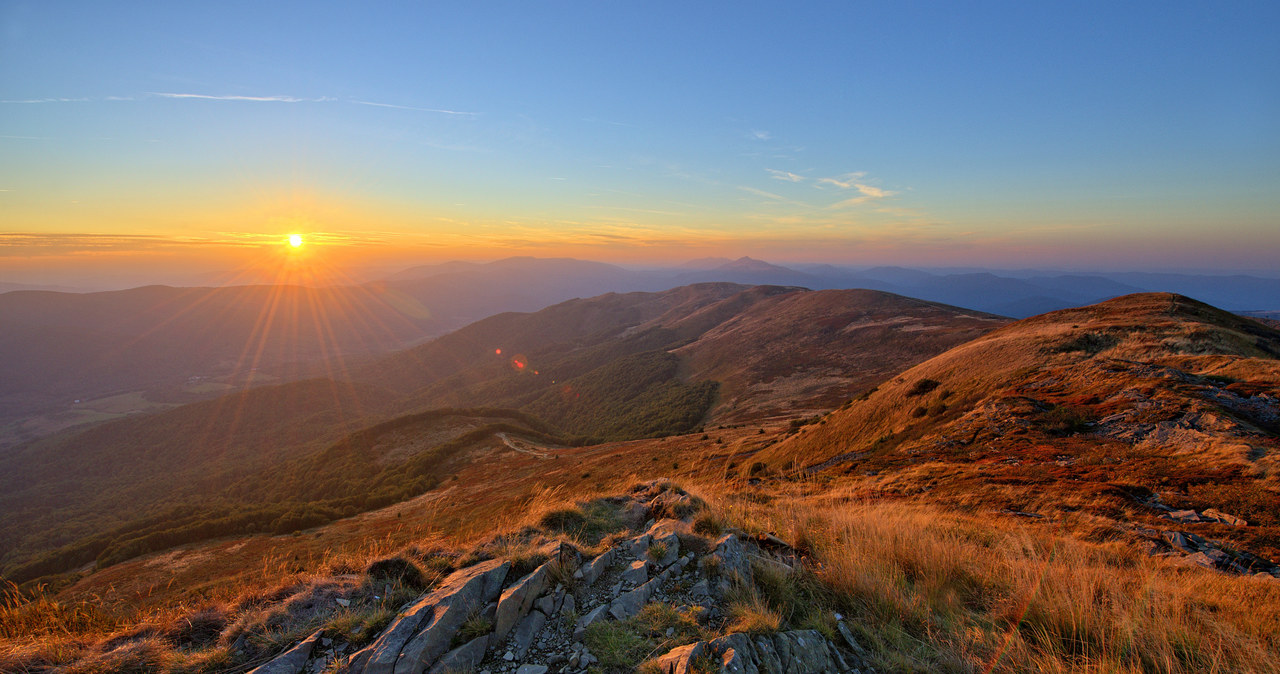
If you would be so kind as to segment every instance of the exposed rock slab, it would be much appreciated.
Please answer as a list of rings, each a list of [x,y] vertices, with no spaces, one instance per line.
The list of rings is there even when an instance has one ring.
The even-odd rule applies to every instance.
[[[701,658],[712,657],[718,666],[717,672],[752,674],[782,674],[786,673],[825,674],[839,674],[852,669],[836,648],[815,630],[795,630],[781,633],[752,636],[740,633],[731,634],[709,641],[686,645],[675,649],[654,661],[660,671],[666,674],[688,674],[695,671],[694,666]]]
[[[442,656],[429,670],[427,674],[450,674],[454,672],[469,671],[475,668],[483,659],[490,642],[490,635],[487,634],[476,638]]]
[[[511,564],[503,560],[490,560],[456,571],[444,580],[441,585],[403,610],[374,642],[352,657],[351,671],[358,674],[419,674],[448,650],[450,641],[471,611],[481,608],[498,594]]]
[[[299,674],[306,665],[314,648],[322,636],[324,630],[318,630],[289,650],[267,663],[252,670],[249,674]]]

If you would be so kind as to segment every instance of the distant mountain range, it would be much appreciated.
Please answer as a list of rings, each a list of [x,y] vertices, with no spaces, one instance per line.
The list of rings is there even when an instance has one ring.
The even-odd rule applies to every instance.
[[[975,271],[940,273],[900,267],[850,268],[822,265],[791,268],[751,258],[705,258],[667,269],[635,270],[584,260],[517,257],[486,263],[456,261],[410,268],[377,282],[351,286],[320,287],[249,286],[177,288],[158,286],[94,293],[17,290],[0,294],[0,429],[0,447],[101,415],[71,416],[77,401],[141,392],[153,403],[182,403],[217,393],[217,385],[243,383],[251,377],[260,383],[320,376],[420,343],[486,317],[509,311],[534,311],[559,302],[611,292],[655,292],[690,284],[715,282],[823,289],[871,289],[1016,318],[1100,301],[1135,292],[1177,292],[1229,310],[1267,317],[1280,310],[1280,279],[1240,275],[1226,276],[1145,273],[1051,274]]]

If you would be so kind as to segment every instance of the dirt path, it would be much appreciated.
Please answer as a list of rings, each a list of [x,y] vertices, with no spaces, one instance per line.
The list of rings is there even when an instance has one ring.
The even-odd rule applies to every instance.
[[[549,452],[538,449],[522,441],[512,439],[504,432],[500,432],[496,434],[507,446],[515,451],[534,456],[543,459],[554,459],[555,455]]]

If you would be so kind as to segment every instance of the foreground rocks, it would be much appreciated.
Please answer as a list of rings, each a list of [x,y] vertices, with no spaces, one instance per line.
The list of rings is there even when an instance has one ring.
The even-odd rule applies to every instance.
[[[753,674],[796,673],[819,674],[853,672],[861,671],[848,663],[838,649],[818,632],[811,630],[798,630],[765,635],[731,634],[709,641],[701,641],[676,648],[655,661],[662,674],[687,674],[709,671]]]
[[[407,604],[372,643],[344,660],[324,654],[309,658],[320,636],[319,632],[258,670],[262,674],[295,674],[332,667],[355,674],[445,674],[449,672],[478,672],[482,674],[551,674],[584,672],[601,663],[599,655],[589,650],[587,632],[600,621],[626,621],[641,613],[647,604],[664,604],[701,622],[698,634],[716,634],[726,622],[725,597],[736,585],[752,583],[752,562],[787,566],[798,561],[777,538],[756,542],[735,531],[707,538],[692,532],[691,522],[701,503],[664,481],[639,485],[616,506],[637,525],[631,537],[617,540],[595,556],[585,556],[570,544],[549,542],[535,552],[543,562],[524,575],[512,573],[512,562],[498,558],[458,569],[429,592]],[[728,633],[702,642],[677,635],[674,627],[655,637],[661,648],[646,667],[652,671],[675,672],[706,671],[762,673],[805,672],[867,672],[856,643],[842,622],[839,644],[810,629],[767,634]]]

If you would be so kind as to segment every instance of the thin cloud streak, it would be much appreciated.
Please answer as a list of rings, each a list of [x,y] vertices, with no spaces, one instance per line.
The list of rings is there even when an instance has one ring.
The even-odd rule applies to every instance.
[[[441,108],[432,108],[402,105],[354,99],[341,99],[329,96],[311,97],[302,97],[283,95],[252,96],[248,95],[219,95],[183,92],[145,92],[144,98],[157,98],[175,100],[194,100],[265,103],[329,103],[340,102],[356,105],[460,116],[476,116],[482,113]],[[10,99],[0,100],[0,104],[27,104],[109,102],[124,102],[141,100],[132,96],[112,96],[102,97],[82,97],[76,98],[56,97],[33,99]]]
[[[393,104],[359,100],[349,100],[353,104],[376,107],[425,112],[463,116],[475,116],[481,114],[477,112],[458,111],[454,110],[433,108],[426,108]]]
[[[766,168],[765,170],[770,173],[772,178],[789,182],[798,183],[805,181],[806,177],[787,171]]]
[[[230,95],[212,95],[188,93],[154,92],[146,92],[150,96],[173,99],[193,99],[223,101],[268,102],[298,103],[307,102],[324,102],[334,100],[326,97],[308,99],[289,96],[252,96]]]

